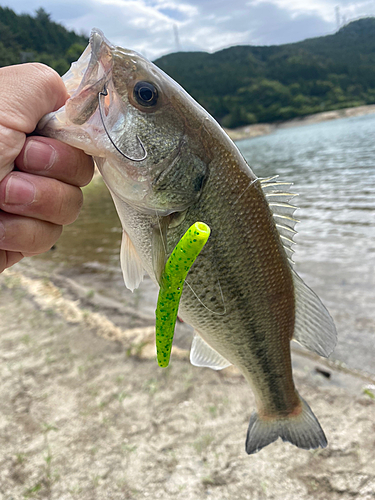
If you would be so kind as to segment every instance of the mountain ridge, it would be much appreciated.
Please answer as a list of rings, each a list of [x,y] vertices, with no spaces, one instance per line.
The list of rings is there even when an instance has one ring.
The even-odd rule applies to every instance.
[[[227,127],[235,127],[256,123],[280,121],[324,111],[375,103],[375,18],[370,17],[354,21],[343,27],[334,34],[307,39],[300,42],[281,45],[263,46],[242,45],[226,48],[211,54],[204,52],[180,52],[163,56],[154,62],[179,83],[223,125]]]

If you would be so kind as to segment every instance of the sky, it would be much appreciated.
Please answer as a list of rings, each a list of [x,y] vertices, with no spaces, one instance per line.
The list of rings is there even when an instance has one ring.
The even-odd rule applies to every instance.
[[[191,51],[196,50],[213,52],[223,48],[239,44],[268,45],[296,42],[308,38],[335,33],[338,27],[352,20],[367,16],[375,16],[375,0],[369,0],[180,0],[12,0],[0,1],[2,7],[9,7],[18,13],[34,14],[37,9],[42,7],[51,15],[51,19],[78,33],[88,35],[92,27],[100,28],[112,43],[138,51],[150,59],[154,59],[162,55],[179,50]]]

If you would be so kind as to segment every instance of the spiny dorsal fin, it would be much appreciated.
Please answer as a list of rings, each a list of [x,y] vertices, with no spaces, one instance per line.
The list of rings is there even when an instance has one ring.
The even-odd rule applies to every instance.
[[[328,357],[335,347],[337,339],[336,329],[333,321],[329,313],[318,297],[293,270],[296,309],[294,339],[301,344],[310,350],[322,356]],[[274,181],[278,176],[266,179],[260,179],[260,182],[270,207],[272,211],[279,234],[290,263],[293,265],[291,258],[293,251],[292,246],[294,243],[293,238],[296,233],[294,228],[298,220],[293,217],[296,207],[288,203],[296,194],[287,192],[292,184],[290,183]]]
[[[266,179],[259,179],[262,188],[269,205],[272,211],[275,222],[280,235],[281,240],[287,255],[289,261],[293,266],[292,256],[294,252],[292,247],[295,242],[293,239],[296,233],[295,226],[298,220],[293,217],[295,211],[297,207],[289,203],[290,200],[298,194],[294,193],[288,192],[293,183],[277,181],[278,176],[274,176]]]

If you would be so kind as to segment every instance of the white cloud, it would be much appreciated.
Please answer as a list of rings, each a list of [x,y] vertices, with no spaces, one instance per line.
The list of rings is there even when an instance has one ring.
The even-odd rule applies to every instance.
[[[344,17],[348,20],[375,14],[375,2],[372,0],[357,1],[343,0],[339,1],[335,0],[251,0],[246,4],[250,7],[262,4],[271,4],[276,6],[282,10],[290,12],[293,20],[301,15],[307,15],[311,14],[319,17],[326,22],[336,23],[336,10],[338,7],[341,18]]]
[[[291,13],[292,18],[295,18],[302,14],[313,14],[319,16],[326,21],[329,22],[334,20],[334,10],[330,1],[304,0],[303,2],[300,0],[252,0],[246,5],[255,6],[265,3],[271,4],[277,6],[279,9],[287,11]]]
[[[112,43],[137,50],[152,59],[177,49],[175,30],[177,26],[180,46],[185,50],[203,50],[214,51],[227,46],[238,44],[247,44],[268,45],[294,42],[308,37],[319,36],[334,32],[336,28],[336,20],[335,7],[339,5],[341,18],[347,21],[360,16],[375,15],[375,2],[370,0],[249,0],[181,0],[70,0],[6,0],[1,2],[18,12],[34,13],[42,1],[44,9],[51,14],[52,19],[79,33],[83,32],[88,35],[92,27],[99,27]]]

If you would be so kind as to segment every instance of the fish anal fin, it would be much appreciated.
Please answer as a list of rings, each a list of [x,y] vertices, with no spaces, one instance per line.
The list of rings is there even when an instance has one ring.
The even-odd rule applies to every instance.
[[[137,288],[143,279],[144,269],[141,260],[138,255],[136,250],[128,234],[124,230],[122,234],[122,239],[120,257],[121,267],[125,284],[126,287],[132,291]]]
[[[227,360],[220,354],[211,347],[204,341],[200,335],[195,334],[192,344],[190,355],[190,360],[192,365],[200,367],[206,367],[210,368],[214,370],[220,370],[226,368],[232,364]]]
[[[262,419],[255,411],[251,416],[246,439],[246,453],[251,454],[256,453],[269,444],[273,443],[280,437],[284,442],[288,442],[300,448],[308,450],[308,449],[325,448],[328,444],[324,433],[317,419],[307,403],[300,397],[301,405],[301,410],[299,414],[287,417]]]
[[[295,316],[295,326],[293,339],[308,349],[322,356],[327,357],[333,352],[337,341],[337,332],[332,318],[327,310],[318,297],[293,270],[293,277],[295,293],[295,305],[296,309]]]

